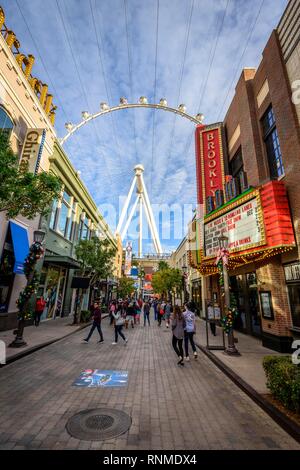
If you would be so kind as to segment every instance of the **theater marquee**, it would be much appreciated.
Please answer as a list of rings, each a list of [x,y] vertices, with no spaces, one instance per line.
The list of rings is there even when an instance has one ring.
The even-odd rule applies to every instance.
[[[204,234],[205,238],[204,249],[204,256],[209,257],[216,256],[219,246],[219,237],[224,234],[228,237],[228,247],[230,252],[239,251],[258,246],[265,242],[264,226],[261,214],[261,206],[259,196],[253,197],[252,193],[252,199],[239,206],[227,211],[222,215],[216,217],[204,225]]]

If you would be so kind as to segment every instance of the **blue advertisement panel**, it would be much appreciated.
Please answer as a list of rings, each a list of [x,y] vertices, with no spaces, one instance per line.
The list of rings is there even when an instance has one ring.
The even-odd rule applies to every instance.
[[[80,375],[73,383],[72,386],[85,387],[122,387],[127,386],[128,380],[128,371],[115,371],[109,370],[89,369],[85,369]]]

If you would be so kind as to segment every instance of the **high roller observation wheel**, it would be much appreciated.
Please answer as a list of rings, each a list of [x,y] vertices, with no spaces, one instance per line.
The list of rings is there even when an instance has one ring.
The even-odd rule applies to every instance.
[[[169,107],[167,104],[167,100],[163,98],[160,100],[159,104],[152,104],[148,102],[146,97],[142,97],[139,99],[139,103],[128,103],[126,98],[121,98],[118,106],[111,107],[106,103],[104,102],[100,104],[100,112],[95,113],[91,114],[87,111],[82,111],[82,121],[75,125],[70,122],[66,123],[65,126],[68,132],[61,140],[60,138],[60,144],[62,145],[76,132],[83,126],[94,119],[112,112],[121,110],[125,109],[138,108],[151,108],[158,109],[172,113],[180,116],[189,120],[195,124],[199,125],[203,123],[204,117],[202,113],[197,114],[195,117],[186,113],[186,107],[184,104],[180,104],[177,108]]]

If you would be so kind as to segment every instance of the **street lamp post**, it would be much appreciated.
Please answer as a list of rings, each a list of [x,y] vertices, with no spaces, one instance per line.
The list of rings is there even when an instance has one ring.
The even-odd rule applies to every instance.
[[[230,307],[230,300],[229,279],[228,272],[226,263],[222,262],[223,270],[224,289],[225,299],[225,314],[227,314]],[[235,346],[233,330],[233,325],[228,332],[228,346],[224,352],[229,355],[241,355]],[[219,237],[219,247],[221,251],[228,250],[228,237],[224,235]]]
[[[186,286],[187,269],[187,266],[182,266],[183,275],[183,279],[184,295],[184,301],[185,303],[188,302],[189,298],[188,300],[188,294]]]
[[[23,340],[23,335],[25,323],[25,313],[30,301],[32,294],[32,290],[35,279],[36,272],[35,271],[35,267],[38,260],[42,254],[42,245],[44,240],[45,234],[45,230],[34,230],[34,242],[30,248],[29,255],[27,256],[26,261],[32,260],[30,267],[30,271],[27,276],[27,283],[25,288],[23,292],[24,299],[20,305],[19,310],[19,314],[18,327],[16,332],[16,336],[13,342],[9,344],[9,347],[19,348],[28,344]]]

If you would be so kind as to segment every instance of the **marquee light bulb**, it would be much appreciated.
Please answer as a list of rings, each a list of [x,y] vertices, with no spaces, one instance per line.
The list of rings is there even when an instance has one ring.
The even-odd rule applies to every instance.
[[[179,110],[180,111],[184,113],[186,112],[186,105],[184,104],[180,104],[178,108]]]
[[[127,98],[123,97],[121,97],[120,100],[120,105],[124,105],[128,104],[128,102]]]
[[[163,98],[161,98],[159,104],[162,106],[167,106],[167,99]]]

